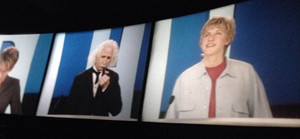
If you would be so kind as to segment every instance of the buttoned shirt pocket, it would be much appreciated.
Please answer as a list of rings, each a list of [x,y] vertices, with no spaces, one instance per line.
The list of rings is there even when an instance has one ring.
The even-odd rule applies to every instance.
[[[238,101],[236,103],[235,101],[232,105],[232,117],[249,117],[249,113],[248,106],[246,102]]]
[[[180,101],[178,105],[178,110],[179,118],[191,118],[195,117],[196,111],[195,112],[196,104],[195,98],[192,93],[189,93],[185,95],[180,99]]]

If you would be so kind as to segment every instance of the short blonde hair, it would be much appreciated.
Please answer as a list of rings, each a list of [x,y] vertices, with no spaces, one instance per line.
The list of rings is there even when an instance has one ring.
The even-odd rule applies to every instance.
[[[118,59],[119,47],[116,41],[112,40],[107,40],[98,45],[98,47],[93,50],[88,57],[88,62],[92,64],[95,64],[95,60],[97,55],[101,53],[104,47],[109,47],[113,48],[113,54],[110,64],[107,66],[111,67],[115,66],[117,62]]]
[[[202,40],[204,35],[210,27],[215,26],[220,27],[224,29],[226,34],[227,34],[229,41],[229,43],[230,45],[233,40],[235,35],[235,20],[231,17],[216,16],[212,18],[207,21],[203,27],[201,31],[201,36],[200,43]]]
[[[12,70],[16,63],[17,63],[19,56],[19,52],[17,48],[13,46],[9,47],[8,47],[3,50],[0,55],[0,64],[4,64],[6,67],[7,69],[8,67],[8,71]]]

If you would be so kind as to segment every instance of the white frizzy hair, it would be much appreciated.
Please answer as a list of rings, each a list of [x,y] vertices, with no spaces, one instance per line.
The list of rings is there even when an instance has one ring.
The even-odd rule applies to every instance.
[[[88,62],[91,64],[95,64],[95,60],[97,55],[100,54],[104,47],[111,47],[115,50],[113,50],[113,54],[110,64],[109,63],[108,67],[112,67],[116,66],[116,65],[118,58],[119,48],[117,42],[113,40],[108,40],[104,41],[99,45],[89,54],[88,58]]]

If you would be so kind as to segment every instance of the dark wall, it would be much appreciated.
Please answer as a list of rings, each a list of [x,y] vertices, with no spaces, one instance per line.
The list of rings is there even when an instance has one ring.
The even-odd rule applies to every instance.
[[[36,0],[9,0],[11,1],[1,2],[0,7],[0,33],[14,33],[51,32],[49,33],[58,32],[82,31],[90,30],[123,26],[149,22],[188,14],[222,6],[238,2],[244,0],[235,0],[221,1],[213,0],[191,1],[181,0],[173,1],[147,0],[141,0],[137,1],[133,0],[128,0],[124,1],[120,0],[74,0],[70,1],[66,0],[42,0],[44,1]]]
[[[226,137],[231,138],[272,138],[270,137],[283,138],[298,138],[300,134],[298,128],[263,127],[233,126],[210,125],[188,124],[170,124],[162,123],[140,122],[116,121],[91,120],[77,119],[52,118],[25,116],[27,117],[12,115],[0,115],[0,138],[52,138],[69,138],[73,137],[78,138],[112,138],[116,137],[125,138],[130,138],[134,137],[141,138],[167,138],[165,139],[174,138],[222,138]]]

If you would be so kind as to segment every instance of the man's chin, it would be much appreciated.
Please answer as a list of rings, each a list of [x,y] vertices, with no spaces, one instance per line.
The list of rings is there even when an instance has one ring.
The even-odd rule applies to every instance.
[[[99,71],[102,70],[106,68],[105,66],[100,66],[102,67],[97,67],[98,72]]]

